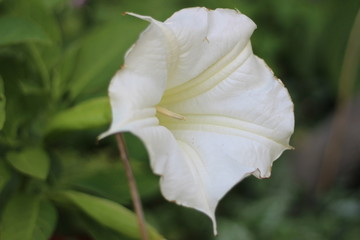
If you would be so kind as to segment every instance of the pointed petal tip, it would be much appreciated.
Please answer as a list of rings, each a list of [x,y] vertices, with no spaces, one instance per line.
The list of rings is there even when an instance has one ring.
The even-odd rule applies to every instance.
[[[154,20],[152,17],[148,16],[146,16],[138,14],[131,12],[125,12],[127,16],[128,15],[141,19],[146,21],[151,22]]]
[[[98,142],[102,140],[106,137],[110,135],[110,134],[107,133],[109,132],[103,132],[105,133],[101,133],[99,136],[98,135],[96,139],[97,141]]]
[[[213,232],[214,236],[217,236],[218,232],[217,234],[217,223],[215,215],[215,211],[216,207],[215,207],[214,211],[208,211],[201,209],[194,208],[197,210],[201,212],[202,212],[209,217],[212,223],[213,228]]]
[[[201,212],[202,212],[209,217],[212,223],[213,228],[213,232],[214,236],[217,236],[218,232],[217,231],[217,223],[215,215],[215,211],[214,213],[215,210],[210,212],[208,211],[202,210],[204,209],[200,209],[194,208],[197,210]]]
[[[217,231],[217,223],[215,215],[215,210],[213,211],[207,211],[202,209],[194,208],[197,210],[201,212],[202,212],[209,217],[212,223],[213,228],[213,232],[214,236],[217,236],[218,232]]]
[[[215,215],[213,219],[210,220],[212,220],[213,228],[213,232],[214,236],[217,236],[218,232],[217,234],[217,225],[215,217]]]
[[[196,210],[203,213],[210,218],[211,221],[213,226],[213,232],[214,236],[217,236],[218,232],[217,231],[217,224],[215,214],[216,205],[214,210],[207,209],[209,210],[205,210],[201,208],[195,207],[177,200],[176,199],[172,200],[166,197],[167,196],[163,194],[163,195],[167,201],[172,202],[180,206],[188,207]]]
[[[108,130],[102,133],[98,136],[97,135],[97,139],[96,137],[97,141],[103,140],[105,138],[111,135],[113,135],[122,131],[115,131],[111,129]]]

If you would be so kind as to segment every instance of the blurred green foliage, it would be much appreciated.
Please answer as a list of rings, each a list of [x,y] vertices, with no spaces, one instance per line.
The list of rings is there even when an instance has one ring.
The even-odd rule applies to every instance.
[[[96,137],[109,126],[111,116],[107,96],[107,89],[111,76],[122,66],[124,54],[147,24],[130,16],[122,16],[121,12],[130,11],[164,20],[174,12],[185,7],[197,6],[237,8],[254,20],[258,27],[252,39],[254,51],[264,59],[287,86],[295,102],[298,131],[310,129],[332,111],[336,102],[339,77],[345,49],[353,22],[360,5],[358,0],[341,1],[337,0],[164,0],[90,0],[86,1],[66,0],[1,0],[0,6],[0,240],[25,240],[58,239],[65,236],[74,239],[86,239],[109,240],[138,238],[134,215],[123,207],[131,207],[127,184],[113,139],[109,138],[97,143]],[[360,193],[339,187],[314,202],[309,200],[293,178],[286,160],[291,155],[285,155],[275,166],[273,176],[270,180],[263,181],[248,179],[232,190],[220,204],[217,212],[219,228],[219,237],[213,237],[210,220],[202,214],[167,202],[161,197],[158,186],[158,179],[150,170],[145,149],[141,142],[128,133],[126,137],[148,222],[169,239],[340,239],[357,239],[360,235]],[[152,239],[161,239],[159,233],[152,229]],[[360,90],[358,84],[354,92]]]

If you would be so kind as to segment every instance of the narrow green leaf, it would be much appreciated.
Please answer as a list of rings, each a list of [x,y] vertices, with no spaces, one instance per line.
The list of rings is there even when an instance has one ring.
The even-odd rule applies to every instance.
[[[34,41],[46,43],[49,43],[50,41],[46,34],[39,25],[32,21],[23,19],[19,17],[9,16],[5,16],[0,18],[0,46],[4,45]]]
[[[7,159],[12,166],[21,172],[29,175],[36,178],[42,179],[46,179],[49,170],[50,160],[47,154],[43,149],[37,148],[28,148],[18,152],[9,152],[7,155]]]
[[[52,233],[56,223],[57,218],[57,214],[55,209],[51,203],[42,201],[38,196],[22,195],[19,194],[11,198],[4,210],[0,226],[0,239],[9,240],[48,240]]]
[[[6,103],[5,93],[3,81],[0,75],[0,130],[2,129],[6,119],[5,105]]]
[[[79,130],[93,128],[102,126],[110,124],[111,118],[111,112],[108,97],[103,97],[85,101],[71,108],[57,114],[52,118],[48,124],[46,131],[48,134],[54,131],[63,130]]]
[[[86,218],[82,217],[82,218],[78,220],[78,221],[84,229],[91,237],[91,239],[96,240],[131,240],[134,238],[128,238],[121,234],[107,227],[100,224],[94,220],[89,218]]]
[[[6,184],[10,178],[11,176],[10,172],[9,171],[9,170],[5,164],[5,162],[0,157],[0,194],[3,188]]]
[[[76,205],[83,211],[95,220],[103,225],[112,229],[129,237],[140,239],[140,235],[138,227],[137,222],[136,216],[129,210],[121,205],[111,201],[105,199],[74,191],[67,191],[61,193],[70,200]],[[150,236],[150,239],[155,240],[159,239],[164,239],[155,229],[148,225],[147,229]]]

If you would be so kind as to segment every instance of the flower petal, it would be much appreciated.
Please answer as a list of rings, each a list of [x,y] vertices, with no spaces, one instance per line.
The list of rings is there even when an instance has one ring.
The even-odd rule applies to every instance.
[[[130,131],[131,129],[158,123],[155,117],[155,107],[161,99],[166,86],[168,62],[169,62],[167,45],[170,43],[168,37],[173,33],[163,27],[163,23],[156,21],[150,17],[127,13],[150,22],[149,26],[141,35],[137,41],[127,52],[125,58],[125,63],[121,70],[118,71],[112,79],[109,88],[109,93],[112,110],[112,123],[110,129],[98,137],[102,138],[120,131]]]
[[[238,44],[238,48],[244,48],[249,40],[250,37],[256,27],[255,23],[251,19],[235,10],[223,9],[210,10],[198,7],[199,8],[189,8],[178,11],[172,16],[164,22],[167,27],[172,30],[176,38],[178,47],[177,52],[178,58],[176,62],[176,68],[171,69],[168,78],[168,84],[167,88],[175,87],[195,77],[219,60]]]

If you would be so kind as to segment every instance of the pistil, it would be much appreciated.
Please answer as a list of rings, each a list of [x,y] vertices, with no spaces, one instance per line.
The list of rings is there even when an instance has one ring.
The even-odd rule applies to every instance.
[[[163,115],[179,120],[186,120],[185,116],[183,116],[177,113],[171,111],[163,107],[157,106],[156,107],[157,112]]]

